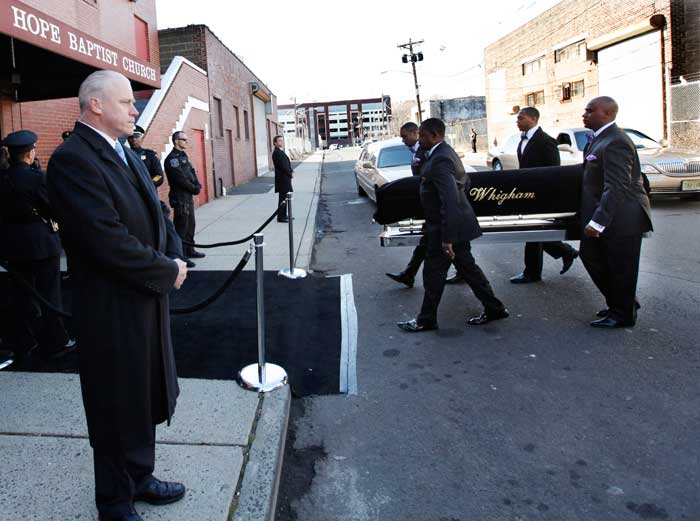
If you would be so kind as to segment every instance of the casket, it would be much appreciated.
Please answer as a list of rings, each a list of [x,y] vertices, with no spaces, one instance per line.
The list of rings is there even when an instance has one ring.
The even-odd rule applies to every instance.
[[[566,240],[578,240],[580,236],[580,227],[577,217],[580,201],[583,166],[579,164],[559,167],[548,167],[517,170],[470,172],[471,184],[467,194],[484,233],[478,242],[540,242]],[[381,246],[407,246],[417,244],[421,237],[421,227],[424,216],[419,197],[420,178],[413,176],[389,182],[376,190],[377,209],[374,215],[374,221],[385,226],[380,237]]]

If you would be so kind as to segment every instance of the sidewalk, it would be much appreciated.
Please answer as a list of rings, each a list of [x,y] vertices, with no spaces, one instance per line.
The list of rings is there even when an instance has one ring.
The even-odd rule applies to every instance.
[[[181,393],[172,425],[157,427],[156,475],[162,479],[183,481],[189,490],[184,500],[172,505],[157,507],[138,502],[136,508],[146,521],[266,521],[274,519],[278,483],[284,449],[291,396],[288,387],[265,395],[245,391],[232,381],[180,379]],[[0,521],[12,520],[97,519],[93,496],[92,452],[88,442],[78,375],[0,372],[0,451],[3,461],[0,467],[0,482],[4,486],[0,498]],[[272,175],[266,175],[236,189],[230,194],[197,209],[196,241],[203,243],[230,241],[244,237],[256,229],[276,209],[277,197],[272,188]],[[295,247],[297,251],[297,267],[308,268],[313,245],[315,220],[323,155],[318,152],[296,167],[294,182]],[[288,267],[288,226],[273,221],[265,231],[265,269],[269,271]],[[197,260],[197,270],[232,270],[248,246],[244,245],[206,251],[208,257]],[[252,257],[246,269],[255,269]]]

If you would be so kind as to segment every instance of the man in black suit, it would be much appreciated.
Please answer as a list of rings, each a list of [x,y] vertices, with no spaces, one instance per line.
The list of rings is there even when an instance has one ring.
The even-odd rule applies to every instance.
[[[618,105],[611,97],[596,97],[588,103],[582,117],[584,126],[594,131],[591,141],[584,150],[584,168],[580,217],[584,227],[580,250],[582,261],[591,278],[606,299],[607,308],[597,313],[601,318],[591,323],[593,327],[608,328],[631,327],[635,325],[638,305],[635,299],[642,235],[652,229],[650,203],[643,185],[639,159],[635,146],[631,140],[615,123]]]
[[[284,138],[278,135],[274,137],[273,142],[275,148],[272,154],[272,158],[275,172],[275,184],[274,188],[276,193],[278,193],[278,205],[285,201],[288,193],[293,191],[292,185],[293,171],[290,160],[284,150]],[[277,221],[283,223],[288,222],[288,215],[287,206],[281,208],[277,216]]]
[[[507,317],[508,313],[501,301],[495,297],[488,281],[471,254],[470,241],[481,235],[481,230],[473,210],[466,196],[466,190],[470,181],[456,152],[444,141],[445,124],[437,118],[429,118],[422,123],[419,130],[420,146],[426,150],[426,158],[421,171],[420,198],[425,214],[424,232],[427,238],[427,251],[423,273],[423,280],[425,292],[421,311],[415,319],[398,323],[398,327],[404,331],[417,332],[438,329],[437,311],[444,288],[446,276],[450,263],[454,263],[459,276],[464,279],[485,308],[481,315],[468,320],[469,325],[479,325]]]
[[[35,144],[38,138],[34,132],[24,130],[10,133],[2,144],[8,147],[10,168],[0,173],[0,259],[6,262],[9,269],[35,289],[43,297],[55,307],[62,307],[60,280],[60,260],[61,246],[48,198],[45,174],[31,166],[35,158]],[[37,349],[38,353],[49,356],[60,355],[73,349],[76,341],[69,339],[61,317],[36,301],[19,282],[11,277],[11,283],[13,319],[9,322],[11,331],[4,337],[8,344],[13,344],[15,353],[19,355],[26,355]]]
[[[118,138],[132,134],[136,112],[131,86],[125,76],[113,71],[99,71],[88,76],[79,89],[80,118],[70,138],[56,149],[48,165],[49,197],[57,216],[73,280],[73,314],[79,345],[79,372],[90,441],[94,457],[95,496],[100,521],[141,521],[133,506],[134,500],[164,505],[178,500],[186,494],[183,484],[161,481],[153,476],[155,453],[155,424],[171,420],[179,391],[171,341],[168,295],[173,288],[180,288],[188,270],[182,260],[168,258],[177,256],[178,246],[172,223],[164,218],[151,178],[140,158],[119,142]]]
[[[535,107],[525,107],[518,112],[517,119],[517,125],[521,133],[521,139],[517,148],[517,155],[520,169],[560,165],[560,157],[556,140],[544,132],[538,124],[540,113]],[[528,283],[540,281],[543,267],[543,250],[556,259],[562,258],[564,264],[559,274],[563,274],[570,269],[578,253],[573,247],[560,241],[552,241],[543,243],[527,242],[525,249],[525,270],[519,275],[510,278],[510,283]]]

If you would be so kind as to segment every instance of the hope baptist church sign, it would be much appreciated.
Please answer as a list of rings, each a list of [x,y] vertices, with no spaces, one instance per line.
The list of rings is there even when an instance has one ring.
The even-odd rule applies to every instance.
[[[149,63],[118,49],[16,0],[0,0],[0,32],[45,49],[100,69],[114,70],[133,80],[156,88],[160,88],[160,72]]]

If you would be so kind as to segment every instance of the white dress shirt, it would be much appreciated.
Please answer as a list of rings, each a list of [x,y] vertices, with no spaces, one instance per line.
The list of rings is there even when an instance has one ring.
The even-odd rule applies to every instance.
[[[431,157],[434,151],[439,145],[443,143],[443,141],[441,141],[436,144],[429,150],[427,154],[428,158]]]
[[[527,144],[534,134],[540,127],[539,126],[535,126],[530,129],[526,132],[526,136],[523,140],[522,137],[522,132],[521,135],[521,140],[519,144],[521,154],[523,153]]]
[[[106,140],[109,145],[114,149],[116,146],[117,139],[112,138],[102,131],[92,126],[81,120],[79,122],[84,125],[91,129],[97,133]]]

